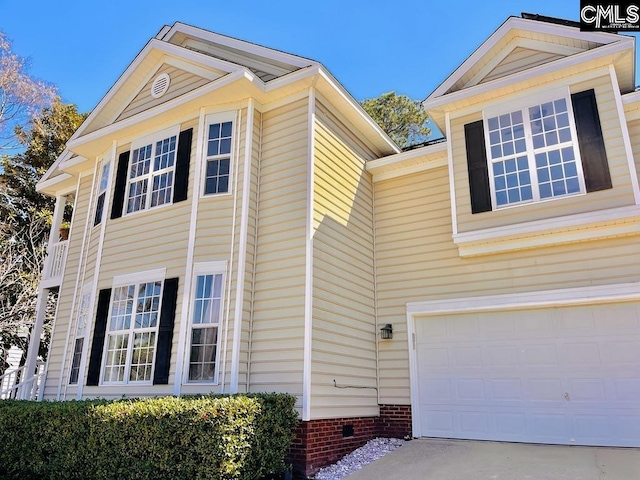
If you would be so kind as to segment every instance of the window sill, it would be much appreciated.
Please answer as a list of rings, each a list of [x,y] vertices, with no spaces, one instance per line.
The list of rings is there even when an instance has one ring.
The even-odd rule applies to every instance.
[[[460,257],[469,257],[577,242],[640,234],[640,205],[615,208],[580,214],[566,216],[474,231],[455,234],[452,239],[458,248]]]

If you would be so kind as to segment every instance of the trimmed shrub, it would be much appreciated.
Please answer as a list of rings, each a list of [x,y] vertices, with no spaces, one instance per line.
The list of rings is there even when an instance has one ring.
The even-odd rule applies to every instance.
[[[19,401],[0,401],[0,478],[15,479],[253,479],[283,472],[286,468],[284,458],[293,439],[298,417],[293,408],[295,397],[282,394],[254,394],[245,395],[180,398],[171,397],[113,401],[31,402]]]

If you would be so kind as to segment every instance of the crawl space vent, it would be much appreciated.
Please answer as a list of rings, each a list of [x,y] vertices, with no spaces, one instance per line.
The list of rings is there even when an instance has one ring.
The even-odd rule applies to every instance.
[[[151,89],[151,94],[153,98],[159,98],[163,96],[169,88],[170,82],[170,78],[168,74],[164,73],[157,77],[153,82]]]

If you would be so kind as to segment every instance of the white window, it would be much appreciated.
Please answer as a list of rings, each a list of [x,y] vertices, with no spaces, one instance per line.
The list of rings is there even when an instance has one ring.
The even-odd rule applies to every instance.
[[[70,369],[69,384],[77,384],[83,362],[85,339],[90,314],[91,296],[91,284],[82,290],[83,291],[78,309],[76,331],[76,335],[72,357],[72,361]]]
[[[217,383],[219,341],[220,343],[220,329],[223,307],[224,263],[213,262],[205,264],[198,264],[195,269],[194,290],[192,305],[187,376],[187,383]]]
[[[485,137],[489,160],[489,174],[493,203],[498,208],[577,194],[585,193],[585,188],[578,147],[572,108],[569,94],[565,91],[556,93],[547,100],[527,103],[519,108],[504,109],[500,112],[485,112]]]
[[[207,117],[205,149],[206,155],[204,181],[204,194],[208,195],[225,193],[229,193],[231,163],[233,146],[233,116],[229,114],[224,115],[211,115]]]
[[[105,348],[103,376],[103,383],[120,383],[143,382],[148,383],[152,382],[157,339],[163,280],[157,277],[117,284],[113,289],[107,328],[107,335]]]
[[[96,202],[95,214],[94,219],[94,227],[102,222],[104,216],[106,192],[108,184],[110,168],[110,163],[108,159],[103,159],[101,163],[100,172],[100,182],[98,186],[98,194]]]
[[[179,127],[175,127],[133,142],[127,184],[127,195],[126,214],[171,203],[174,179]]]

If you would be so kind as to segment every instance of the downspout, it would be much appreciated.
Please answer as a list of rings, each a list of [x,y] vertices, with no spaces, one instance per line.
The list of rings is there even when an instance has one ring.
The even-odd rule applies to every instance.
[[[254,119],[254,99],[250,97],[247,108],[247,121],[245,143],[245,153],[243,179],[243,189],[241,213],[239,240],[238,265],[235,303],[234,312],[234,323],[231,370],[231,377],[229,389],[231,393],[237,393],[239,380],[240,345],[241,339],[245,282],[247,248],[249,205],[251,181],[251,166]]]
[[[255,303],[256,271],[258,252],[258,231],[259,221],[260,189],[261,168],[262,164],[263,120],[264,115],[262,112],[260,116],[259,139],[259,148],[257,170],[255,212],[254,225],[254,247],[252,273],[251,295],[250,306],[250,319],[248,345],[247,374],[247,384],[246,388],[248,393],[250,391],[251,367],[252,341],[253,325],[254,319]]]
[[[311,365],[313,298],[313,239],[314,227],[313,223],[314,203],[314,164],[315,142],[316,98],[315,83],[309,90],[308,123],[308,147],[307,170],[307,186],[305,252],[305,282],[304,333],[302,403],[302,421],[309,421],[311,417]]]
[[[235,166],[235,178],[234,182],[235,186],[233,193],[233,215],[230,247],[229,268],[227,283],[227,290],[226,301],[227,305],[225,319],[223,350],[221,374],[221,392],[224,393],[226,377],[226,370],[228,347],[228,338],[229,322],[231,303],[231,286],[233,274],[233,260],[234,256],[237,216],[238,185],[239,179],[239,165],[240,159],[238,155],[240,143],[240,134],[236,134],[236,148],[234,154],[238,160]],[[238,133],[241,130],[242,110],[240,109],[237,114]]]

